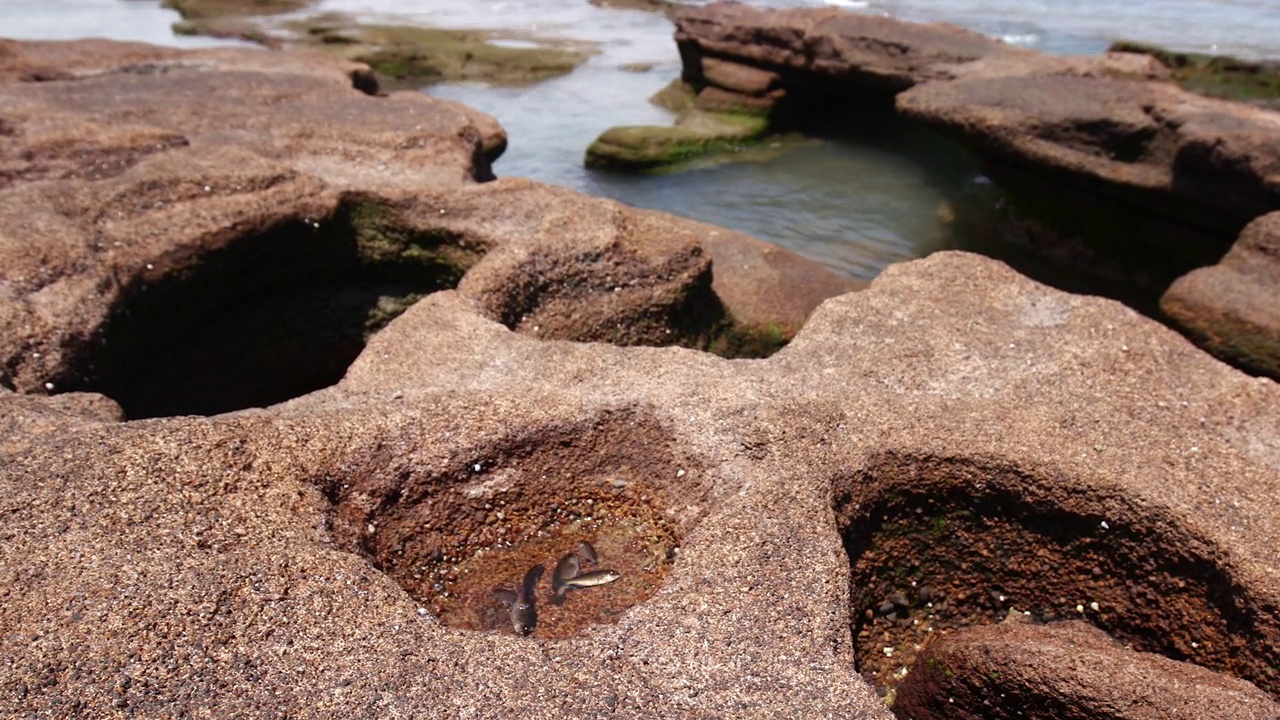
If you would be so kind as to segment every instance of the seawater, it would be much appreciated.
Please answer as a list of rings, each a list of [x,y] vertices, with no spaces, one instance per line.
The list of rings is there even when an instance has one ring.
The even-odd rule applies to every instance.
[[[669,124],[670,114],[647,103],[647,98],[680,74],[670,21],[654,13],[596,8],[581,0],[321,0],[319,10],[351,13],[370,22],[419,23],[432,26],[508,30],[514,34],[588,40],[598,44],[600,52],[572,74],[526,88],[498,88],[477,84],[438,85],[425,91],[433,95],[458,100],[498,117],[510,135],[510,148],[494,169],[499,175],[522,176],[738,229],[789,248],[853,277],[872,278],[889,264],[946,248],[992,247],[982,230],[954,222],[958,214],[970,218],[997,200],[971,157],[924,131],[875,117],[851,118],[848,127],[826,139],[786,140],[751,153],[740,163],[707,165],[683,172],[638,177],[588,171],[581,165],[584,149],[599,133],[616,124]],[[1100,53],[1113,39],[1126,38],[1182,49],[1259,57],[1280,56],[1280,0],[1131,0],[1127,2],[1032,0],[776,0],[751,3],[764,6],[835,6],[912,20],[953,22],[1014,43],[1052,53]],[[168,27],[178,16],[150,0],[0,0],[0,36],[28,38],[72,38],[96,36],[187,46],[211,45],[221,41],[173,36]],[[636,63],[651,66],[645,73],[623,69]]]

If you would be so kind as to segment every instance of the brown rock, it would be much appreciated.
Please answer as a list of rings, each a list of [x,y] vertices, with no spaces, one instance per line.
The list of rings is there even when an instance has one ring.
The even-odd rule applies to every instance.
[[[986,158],[1037,172],[1118,199],[1143,210],[1186,223],[1216,238],[1233,237],[1252,218],[1280,206],[1280,115],[1248,106],[1194,96],[1168,84],[1071,76],[977,77],[920,85],[898,96],[897,109],[942,130]]]
[[[496,120],[468,108],[413,92],[373,97],[351,88],[354,65],[318,55],[219,50],[184,53],[157,49],[150,61],[138,46],[106,44],[98,67],[73,44],[65,44],[77,67],[75,81],[0,84],[8,131],[0,140],[0,249],[9,301],[0,311],[0,325],[8,342],[0,355],[0,381],[25,393],[97,388],[120,400],[132,416],[216,411],[274,402],[336,381],[370,334],[424,294],[456,285],[476,265],[461,287],[500,322],[548,337],[625,343],[710,345],[726,333],[765,331],[785,342],[820,300],[858,285],[735,233],[736,248],[718,251],[753,260],[712,270],[705,226],[517,180],[479,186],[506,137]],[[760,297],[784,295],[803,299],[757,313],[749,293],[738,292],[726,305],[717,288],[756,283]],[[8,63],[14,78],[49,55],[47,44],[14,44]],[[787,293],[787,278],[769,268],[808,266],[804,291]],[[147,378],[147,397],[127,397],[124,387]],[[183,304],[171,300],[180,287],[199,287]]]
[[[904,720],[936,720],[979,717],[987,720],[1051,718],[1066,720],[1198,720],[1210,718],[1226,720],[1269,720],[1280,717],[1280,704],[1248,682],[1215,673],[1202,667],[1128,649],[1087,623],[1073,621],[1044,625],[1004,623],[966,629],[933,641],[917,660],[908,678],[899,687],[894,707],[896,716]]]
[[[1175,324],[1207,350],[1223,360],[1258,374],[1280,379],[1280,271],[1280,211],[1260,217],[1248,226],[1220,263],[1193,271],[1175,282],[1161,299],[1161,308]]]
[[[1269,569],[1280,530],[1276,515],[1280,390],[1210,360],[1173,333],[1112,302],[1054,292],[977,256],[945,253],[890,269],[868,290],[824,302],[788,349],[764,361],[727,361],[692,351],[549,341],[508,330],[455,290],[420,301],[376,335],[339,385],[273,408],[218,417],[107,423],[58,415],[40,431],[7,435],[0,458],[0,505],[7,535],[0,545],[0,711],[7,715],[124,712],[157,717],[189,712],[320,717],[366,710],[499,718],[527,712],[541,717],[828,716],[889,720],[881,702],[851,668],[850,554],[857,545],[848,513],[916,493],[941,501],[986,487],[1006,502],[983,519],[1006,517],[1015,501],[1036,503],[1061,519],[1106,517],[1117,533],[1156,529],[1168,534],[1153,550],[1197,557],[1177,578],[1190,589],[1161,599],[1165,613],[1199,601],[1191,622],[1169,613],[1168,633],[1198,638],[1231,622],[1234,655],[1203,655],[1259,680],[1275,661],[1277,583]],[[585,509],[604,536],[627,529],[636,511],[680,540],[653,593],[610,619],[559,639],[447,628],[419,610],[443,601],[416,573],[454,567],[454,554],[495,561],[586,523]],[[47,413],[29,399],[0,392],[0,418],[28,428]],[[1203,569],[1229,577],[1227,602],[1210,610],[1194,591]],[[1115,552],[1118,586],[1144,583],[1148,569]],[[1013,557],[1004,570],[1015,577],[1026,558]]]
[[[753,114],[766,114],[775,107],[784,96],[783,91],[776,91],[767,97],[756,97],[726,90],[713,86],[707,86],[697,93],[694,103],[694,108],[708,112],[731,112]]]
[[[733,62],[721,60],[711,57],[703,57],[701,61],[701,73],[706,82],[724,89],[750,96],[762,96],[778,86],[780,78],[777,73]]]
[[[699,7],[682,9],[676,16],[676,37],[684,63],[686,80],[721,83],[712,76],[721,74],[721,67],[713,61],[718,58],[790,74],[801,73],[880,91],[897,92],[923,80],[950,76],[949,66],[966,63],[994,54],[1025,52],[977,33],[949,25],[911,23],[832,8],[769,10],[722,2]]]

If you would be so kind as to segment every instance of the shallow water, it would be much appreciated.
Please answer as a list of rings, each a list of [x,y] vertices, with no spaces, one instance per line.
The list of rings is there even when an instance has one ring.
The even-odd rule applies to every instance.
[[[379,21],[417,22],[444,27],[491,28],[598,42],[600,53],[570,75],[527,88],[492,88],[481,85],[448,85],[431,88],[430,94],[458,100],[497,116],[510,135],[510,148],[494,169],[499,175],[522,176],[738,229],[795,250],[847,275],[870,279],[888,264],[949,247],[992,247],[992,241],[970,223],[958,228],[951,218],[994,203],[994,196],[971,160],[951,146],[921,132],[868,119],[842,133],[842,139],[783,144],[742,163],[706,167],[682,173],[634,177],[587,171],[582,165],[583,150],[602,130],[617,124],[658,124],[670,122],[669,114],[647,103],[647,98],[680,73],[670,22],[657,14],[596,8],[581,0],[322,0],[318,10],[348,12]],[[771,0],[758,5],[834,5],[910,19],[950,21],[1051,53],[1095,53],[1120,36],[1184,49],[1278,58],[1280,51],[1280,2],[1269,0],[1136,0],[1126,3],[1042,0]],[[187,46],[209,45],[220,41],[172,36],[167,27],[178,16],[147,0],[79,0],[56,3],[32,0],[0,0],[0,34],[30,38],[73,38],[93,35]],[[649,72],[626,72],[621,66],[633,63],[652,64]]]

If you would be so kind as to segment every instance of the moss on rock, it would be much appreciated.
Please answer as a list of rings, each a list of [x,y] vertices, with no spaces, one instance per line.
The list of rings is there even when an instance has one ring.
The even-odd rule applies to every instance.
[[[1280,107],[1280,63],[1269,61],[1248,61],[1232,57],[1172,51],[1159,46],[1121,40],[1111,44],[1110,51],[1144,54],[1153,57],[1172,71],[1174,81],[1185,90],[1206,96],[1253,103],[1273,107]]]
[[[481,81],[504,85],[526,84],[569,73],[588,59],[594,50],[587,45],[562,43],[552,44],[518,37],[510,38],[496,32],[385,25],[335,24],[331,16],[323,16],[322,24],[303,24],[300,35],[330,51],[369,65],[382,75],[401,81],[439,82],[444,81]]]
[[[676,126],[628,126],[611,128],[598,137],[587,150],[585,160],[587,167],[642,171],[669,167],[712,153],[731,151],[748,145],[762,137],[768,129],[768,118],[732,114],[691,111],[683,116]]]
[[[192,20],[231,17],[247,17],[288,13],[304,9],[314,4],[316,0],[164,0],[161,6],[178,11],[185,20]]]

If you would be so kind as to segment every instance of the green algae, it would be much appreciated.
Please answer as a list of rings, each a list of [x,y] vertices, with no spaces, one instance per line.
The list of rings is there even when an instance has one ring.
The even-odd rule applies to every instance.
[[[483,249],[470,246],[457,234],[443,229],[418,229],[401,222],[391,208],[372,200],[356,200],[347,205],[345,212],[354,237],[356,257],[364,273],[383,280],[410,282],[426,291],[454,287],[466,271],[483,257]]]
[[[368,64],[378,73],[398,81],[442,82],[479,81],[502,85],[523,85],[566,74],[574,70],[591,56],[593,49],[581,44],[524,42],[522,38],[513,38],[511,33],[386,25],[334,24],[332,16],[322,16],[320,25],[304,21],[294,25],[311,42],[347,58]],[[495,44],[508,39],[522,40],[521,46]]]
[[[598,137],[586,151],[585,164],[590,168],[638,171],[665,169],[712,153],[729,152],[748,146],[763,137],[768,129],[768,118],[727,113],[687,112],[675,126],[627,126],[611,128]]]
[[[1115,52],[1125,52],[1149,55],[1170,69],[1174,81],[1185,90],[1206,96],[1280,107],[1280,63],[1272,61],[1249,61],[1233,57],[1171,51],[1159,46],[1121,40],[1112,44],[1109,50]]]
[[[281,14],[299,11],[314,4],[316,0],[164,0],[161,6],[178,11],[185,20],[193,20],[232,17],[248,17]]]

